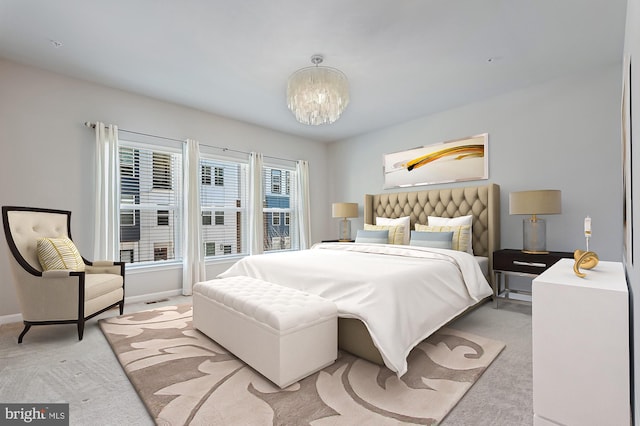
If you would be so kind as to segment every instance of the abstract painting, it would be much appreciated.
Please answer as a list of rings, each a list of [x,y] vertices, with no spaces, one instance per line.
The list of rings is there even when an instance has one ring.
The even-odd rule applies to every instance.
[[[488,179],[488,133],[485,133],[469,137],[411,149],[399,152],[384,155],[383,163],[384,171],[384,188],[407,187],[452,182]]]

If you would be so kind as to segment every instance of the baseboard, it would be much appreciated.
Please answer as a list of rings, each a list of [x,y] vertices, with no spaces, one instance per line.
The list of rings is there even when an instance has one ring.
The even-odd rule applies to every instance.
[[[130,303],[140,303],[156,301],[162,299],[170,297],[177,296],[182,294],[182,290],[176,288],[176,290],[154,293],[147,294],[135,296],[125,296],[125,306]],[[15,323],[22,323],[22,316],[19,312],[18,314],[13,314],[0,316],[0,325],[4,324]]]
[[[8,315],[0,316],[0,325],[4,324],[15,323],[22,323],[23,319],[21,314],[17,313],[19,314],[12,314]]]
[[[172,290],[163,292],[153,293],[135,296],[125,296],[125,305],[132,303],[139,303],[156,301],[162,299],[175,296],[178,296],[182,294],[182,289]]]

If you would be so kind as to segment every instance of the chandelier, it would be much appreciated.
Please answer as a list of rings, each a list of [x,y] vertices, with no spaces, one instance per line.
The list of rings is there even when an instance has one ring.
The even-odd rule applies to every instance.
[[[323,55],[312,55],[311,60],[314,66],[299,69],[289,77],[287,88],[287,105],[300,123],[311,125],[331,124],[339,118],[349,102],[349,94],[348,81],[346,75],[337,69],[319,65],[323,62]]]

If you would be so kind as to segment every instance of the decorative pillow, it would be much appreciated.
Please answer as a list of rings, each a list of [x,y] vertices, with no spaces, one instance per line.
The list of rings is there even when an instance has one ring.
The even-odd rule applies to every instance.
[[[428,225],[433,226],[460,226],[469,225],[471,234],[472,235],[472,231],[473,215],[465,215],[467,216],[462,216],[451,218],[438,217],[432,216],[428,216]],[[469,243],[467,251],[468,253],[473,255],[473,251],[472,244]]]
[[[408,216],[393,219],[392,218],[376,217],[376,225],[387,226],[398,226],[402,228],[403,236],[403,244],[408,245],[410,241],[410,217]]]
[[[471,241],[471,228],[469,225],[459,226],[432,226],[417,224],[415,226],[417,232],[446,232],[453,231],[452,244],[452,249],[455,250],[467,252]]]
[[[454,231],[444,232],[427,232],[411,231],[410,245],[415,246],[429,247],[433,248],[452,249],[452,242]]]
[[[387,244],[389,237],[389,230],[358,230],[355,241],[357,243]]]
[[[389,226],[377,225],[365,224],[364,227],[365,230],[388,230],[389,234],[388,235],[388,244],[395,244],[402,245],[404,242],[404,235],[401,227],[397,226]]]
[[[73,242],[69,238],[63,237],[61,238],[40,238],[37,242],[37,252],[39,261],[44,271],[49,270],[57,270],[61,269],[77,271],[85,271],[85,265],[81,256]]]

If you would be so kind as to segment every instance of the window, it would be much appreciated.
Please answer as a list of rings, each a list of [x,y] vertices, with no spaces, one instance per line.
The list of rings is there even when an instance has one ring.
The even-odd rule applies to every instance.
[[[212,225],[212,216],[211,211],[203,211],[202,214],[202,225],[205,226]]]
[[[215,242],[205,242],[205,256],[215,256],[216,252],[215,247]]]
[[[157,213],[157,225],[160,226],[169,226],[169,211],[167,210],[158,210]]]
[[[126,249],[122,250],[121,248],[120,253],[120,260],[121,262],[132,263],[134,262],[134,250],[132,249]]]
[[[216,211],[215,214],[215,225],[224,225],[225,221],[224,220],[225,216],[224,215],[224,211]]]
[[[181,259],[182,205],[182,147],[178,145],[174,148],[148,145],[121,140],[119,153],[121,174],[120,215],[120,244],[121,256],[131,259],[131,263],[138,263]]]
[[[265,252],[276,250],[294,250],[299,248],[297,230],[295,223],[295,212],[293,208],[296,198],[295,169],[265,165],[263,170],[265,199],[263,208],[264,226],[264,243],[263,248]],[[282,191],[282,179],[284,175],[284,191]]]
[[[224,186],[224,168],[222,167],[215,167],[215,186]]]
[[[120,170],[121,178],[132,177],[136,177],[137,175],[136,161],[137,153],[133,148],[123,148],[125,147],[119,149],[120,165]]]
[[[154,248],[154,261],[157,261],[168,260],[168,247],[166,246],[161,246],[155,245]]]
[[[202,165],[201,168],[201,181],[202,185],[211,185],[211,167],[209,166]]]
[[[289,171],[285,171],[285,194],[289,195],[290,194],[291,186],[290,177],[290,173]]]
[[[172,190],[172,159],[170,155],[162,153],[153,152],[153,189]]]
[[[135,225],[135,212],[133,208],[135,201],[135,196],[130,194],[121,194],[120,199],[121,199],[120,220],[120,225],[130,227]]]
[[[271,169],[271,192],[274,193],[280,193],[281,191],[281,170],[273,169]]]
[[[248,216],[247,209],[248,179],[248,159],[242,155],[243,158],[225,157],[205,153],[201,153],[201,167],[210,167],[213,172],[213,185],[200,185],[200,200],[203,220],[203,224],[216,226],[203,226],[202,233],[202,241],[216,241],[217,249],[205,249],[205,254],[207,258],[241,254],[248,255]]]

